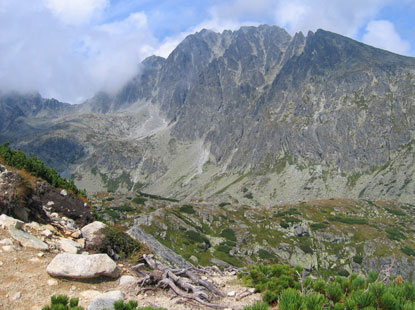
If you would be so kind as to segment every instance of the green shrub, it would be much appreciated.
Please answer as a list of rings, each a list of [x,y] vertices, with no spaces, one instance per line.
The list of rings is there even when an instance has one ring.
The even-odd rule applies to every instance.
[[[339,302],[342,298],[343,296],[343,292],[342,288],[340,284],[336,282],[335,282],[328,284],[326,290],[328,298],[335,303]]]
[[[229,254],[229,253],[232,248],[232,247],[229,246],[225,244],[221,244],[217,246],[216,250],[219,251],[223,252],[227,254]]]
[[[401,247],[401,251],[405,254],[409,256],[415,256],[415,250],[412,248],[406,246],[402,248]]]
[[[42,307],[42,310],[84,310],[84,308],[79,306],[78,307],[79,300],[78,298],[74,298],[70,299],[65,295],[53,295],[51,298],[51,303],[50,305],[46,305]]]
[[[310,228],[315,231],[322,229],[325,229],[329,227],[330,226],[324,223],[314,223],[310,225]]]
[[[182,212],[189,214],[193,214],[196,213],[196,212],[193,207],[194,206],[188,205],[184,205],[182,206],[181,206],[179,210]]]
[[[350,274],[347,270],[343,269],[341,269],[338,271],[338,275],[344,277],[348,277]]]
[[[224,229],[221,233],[221,236],[229,240],[236,242],[237,240],[236,236],[235,231],[229,228]]]
[[[298,218],[285,216],[283,219],[285,222],[290,223],[298,223],[302,221],[299,219]]]
[[[353,262],[357,263],[358,264],[362,264],[363,260],[363,257],[361,256],[357,256],[359,255],[353,257]]]
[[[287,288],[289,289],[284,290],[281,295],[278,302],[279,310],[300,310],[303,302],[303,298],[300,294],[298,290],[291,288]]]
[[[367,220],[365,219],[359,218],[355,218],[339,216],[335,216],[333,217],[329,217],[328,220],[331,221],[339,222],[347,224],[357,224],[361,225],[368,224]]]
[[[304,297],[304,302],[303,302],[305,307],[301,308],[303,309],[310,310],[323,310],[324,304],[326,303],[326,299],[323,294],[315,293]]]
[[[387,237],[392,240],[398,240],[396,241],[402,240],[406,240],[406,236],[403,233],[399,227],[390,227],[385,230],[387,234]]]
[[[148,200],[142,197],[137,197],[133,199],[132,198],[132,202],[137,203],[135,204],[145,205],[145,202]]]
[[[187,238],[193,241],[194,242],[201,243],[205,243],[210,246],[210,244],[209,239],[208,239],[204,236],[198,232],[197,231],[189,230],[185,232],[185,234]]]
[[[385,209],[388,213],[399,216],[406,216],[406,213],[401,210],[398,210],[385,207]]]
[[[108,208],[104,210],[104,213],[108,214],[111,218],[119,220],[120,218],[120,214],[118,212],[111,208]]]
[[[40,159],[35,156],[29,158],[24,152],[20,150],[16,151],[10,148],[8,141],[0,146],[0,155],[4,160],[6,164],[12,167],[19,169],[24,169],[29,172],[35,176],[40,178],[44,180],[50,184],[55,187],[64,189],[69,190],[75,193],[86,197],[86,193],[85,190],[79,190],[75,185],[73,180],[67,180],[59,175],[54,168],[50,168],[46,166]]]
[[[274,260],[275,258],[275,256],[269,252],[263,249],[260,249],[258,252],[258,256],[262,259]]]
[[[116,207],[112,207],[109,209],[121,211],[124,212],[131,212],[135,211],[135,208],[134,208],[129,205],[124,205]]]
[[[284,222],[280,222],[280,226],[285,229],[289,228],[290,225],[287,223],[283,221]]]
[[[249,199],[253,199],[253,194],[251,193],[247,193],[249,194],[246,194],[242,197]]]
[[[121,258],[126,258],[137,259],[140,257],[136,257],[140,252],[143,248],[143,245],[126,233],[115,227],[107,226],[101,230],[104,236],[101,246],[97,249],[99,252],[106,253],[109,249],[113,249]]]
[[[228,202],[221,202],[219,205],[219,207],[223,208],[224,207],[228,205],[230,205],[230,203]]]

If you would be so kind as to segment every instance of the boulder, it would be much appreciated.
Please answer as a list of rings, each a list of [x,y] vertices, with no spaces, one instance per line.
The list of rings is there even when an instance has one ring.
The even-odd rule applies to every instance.
[[[78,253],[82,250],[82,248],[81,244],[77,242],[70,239],[62,238],[58,241],[58,247],[63,251],[67,253],[77,254]]]
[[[48,245],[42,241],[28,233],[10,226],[9,229],[10,234],[12,238],[19,242],[23,247],[27,247],[39,250],[48,250]]]
[[[114,261],[106,254],[99,254],[87,255],[63,253],[57,255],[50,263],[47,267],[47,271],[49,275],[59,277],[65,277],[79,279],[87,279],[102,276],[106,276],[114,278],[118,278],[120,275],[120,270]]]
[[[99,221],[95,221],[95,222],[89,224],[85,226],[81,229],[82,237],[86,239],[86,247],[89,248],[95,248],[99,247],[102,242],[104,238],[104,234],[102,233],[102,229],[107,227],[107,225]]]

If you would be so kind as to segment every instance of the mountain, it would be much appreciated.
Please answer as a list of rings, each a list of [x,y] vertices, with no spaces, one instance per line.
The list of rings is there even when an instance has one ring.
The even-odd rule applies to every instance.
[[[209,199],[250,204],[271,204],[281,201],[336,197],[393,199],[408,203],[415,197],[413,144],[415,131],[415,59],[390,53],[324,30],[291,36],[281,28],[264,25],[257,27],[243,27],[239,30],[220,33],[204,30],[185,38],[167,58],[152,56],[142,61],[140,73],[115,95],[100,93],[81,105],[71,106],[55,102],[47,105],[45,99],[37,99],[38,113],[7,112],[18,126],[1,126],[0,142],[6,140],[30,153],[37,155],[65,175],[75,175],[77,186],[91,191],[104,190],[138,190],[167,196]],[[18,96],[19,107],[29,107],[32,99]],[[6,100],[0,97],[0,111],[9,110]]]

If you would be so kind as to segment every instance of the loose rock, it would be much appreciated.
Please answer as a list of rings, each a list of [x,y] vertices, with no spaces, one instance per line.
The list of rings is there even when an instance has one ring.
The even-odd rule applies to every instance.
[[[104,237],[103,233],[100,231],[104,228],[108,226],[107,225],[99,221],[95,221],[95,222],[89,224],[85,226],[81,229],[82,237],[86,239],[86,246],[89,247],[98,247],[101,243]]]
[[[32,248],[39,250],[48,250],[48,245],[42,241],[28,233],[17,229],[13,227],[9,227],[9,231],[11,235],[11,237],[19,242],[23,247],[27,247]]]
[[[96,254],[92,255],[72,254],[65,253],[63,254],[58,254],[50,263],[47,268],[47,272],[52,276],[73,278],[82,279],[93,278],[101,276],[106,276],[114,278],[118,278],[120,274],[120,270],[113,260],[106,254]]]

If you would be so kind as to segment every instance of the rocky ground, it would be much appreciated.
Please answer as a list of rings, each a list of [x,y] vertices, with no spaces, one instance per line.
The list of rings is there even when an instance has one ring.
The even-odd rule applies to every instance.
[[[31,233],[48,244],[47,250],[41,250],[34,248],[30,245],[24,246],[12,237],[8,228],[0,229],[0,280],[2,284],[0,290],[0,309],[25,309],[38,310],[49,302],[51,296],[55,294],[63,294],[73,297],[79,297],[81,306],[90,309],[102,309],[98,306],[94,308],[90,305],[99,298],[106,297],[111,297],[137,300],[140,306],[155,306],[170,309],[205,309],[207,308],[176,297],[173,292],[161,289],[153,291],[144,291],[137,295],[138,287],[136,283],[139,279],[131,269],[128,261],[117,262],[117,267],[121,270],[120,277],[115,278],[103,277],[88,279],[74,279],[66,277],[53,277],[48,274],[47,267],[56,256],[63,251],[56,242],[61,236],[55,231],[49,236],[50,225],[39,225],[35,223],[23,224],[22,229]],[[237,297],[249,292],[249,288],[243,287],[234,272],[224,275],[214,275],[210,280],[214,283],[226,294],[226,298],[216,301],[222,305],[237,309],[261,299],[259,294],[250,295],[240,301]]]

